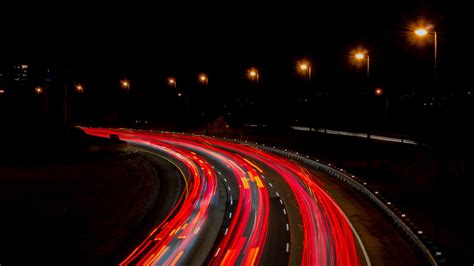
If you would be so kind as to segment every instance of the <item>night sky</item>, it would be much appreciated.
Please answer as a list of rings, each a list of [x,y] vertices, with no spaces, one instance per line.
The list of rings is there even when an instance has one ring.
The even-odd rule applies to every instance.
[[[423,18],[434,25],[439,35],[438,83],[442,85],[441,95],[466,90],[472,87],[471,77],[473,56],[469,34],[469,10],[465,3],[418,1],[380,1],[376,2],[358,1],[295,1],[279,3],[246,2],[241,1],[217,3],[113,3],[101,6],[83,3],[56,5],[37,4],[30,6],[3,7],[1,11],[2,33],[0,52],[3,63],[50,64],[68,68],[74,77],[84,83],[87,91],[107,95],[117,87],[117,79],[126,78],[131,80],[133,89],[145,99],[170,89],[166,82],[167,76],[176,76],[181,90],[200,90],[196,80],[201,71],[209,74],[209,94],[219,100],[244,96],[254,89],[246,78],[246,69],[253,65],[260,70],[260,94],[271,99],[285,98],[307,85],[320,93],[339,94],[350,98],[353,93],[368,93],[366,88],[381,86],[397,97],[416,91],[430,96],[431,91],[433,44],[417,46],[410,43],[407,37],[410,33],[409,23]],[[350,50],[359,47],[368,48],[371,58],[371,84],[367,87],[364,67],[356,67],[350,63]],[[314,69],[311,85],[305,84],[295,71],[296,61],[302,58],[310,60]],[[103,97],[95,97],[96,105],[107,104]],[[284,95],[275,92],[286,91]]]

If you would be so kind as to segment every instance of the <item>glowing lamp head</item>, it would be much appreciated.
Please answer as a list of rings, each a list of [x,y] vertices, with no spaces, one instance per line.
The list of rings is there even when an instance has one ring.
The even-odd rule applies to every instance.
[[[304,71],[308,70],[309,67],[307,63],[303,63],[301,64],[300,65],[300,70]]]
[[[423,28],[418,28],[420,29],[416,29],[414,32],[416,35],[422,37],[427,35],[428,33],[428,31],[427,30]]]
[[[376,88],[375,91],[375,95],[377,96],[381,96],[383,94],[383,90],[380,88]]]
[[[257,69],[253,68],[252,68],[248,70],[248,75],[250,79],[254,79],[258,81],[258,74],[259,74]]]
[[[120,86],[121,84],[122,89],[127,90],[130,88],[130,82],[127,80],[125,79],[120,81]]]
[[[80,84],[76,85],[75,88],[76,92],[81,93],[85,90],[84,89],[82,85]]]
[[[175,85],[176,84],[176,80],[174,78],[170,78],[169,77],[168,82],[170,85]]]
[[[359,52],[360,53],[356,53],[355,56],[356,59],[361,60],[365,58],[365,55],[363,53]]]
[[[38,87],[35,88],[35,93],[38,94],[42,94],[43,92],[43,88],[38,86]]]

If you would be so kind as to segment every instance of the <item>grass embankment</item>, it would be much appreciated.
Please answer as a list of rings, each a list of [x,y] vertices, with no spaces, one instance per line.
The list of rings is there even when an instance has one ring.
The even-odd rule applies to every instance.
[[[158,180],[154,168],[146,161],[139,156],[129,152],[120,152],[96,153],[69,161],[54,162],[43,159],[41,163],[0,164],[0,208],[1,212],[0,229],[0,263],[10,264],[40,263],[70,265],[100,264],[104,262],[142,219],[155,201],[158,191]]]

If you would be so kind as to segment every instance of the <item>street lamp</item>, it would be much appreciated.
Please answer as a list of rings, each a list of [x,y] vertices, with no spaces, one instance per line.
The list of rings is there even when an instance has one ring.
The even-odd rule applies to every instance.
[[[437,32],[434,30],[430,30],[434,28],[433,27],[432,25],[428,25],[430,26],[420,27],[415,29],[414,31],[415,35],[421,38],[425,38],[427,36],[431,33],[433,34],[434,48],[434,78],[436,81],[437,77],[437,70],[438,44]]]
[[[176,88],[177,82],[175,78],[173,77],[169,77],[168,80],[168,84],[173,87]]]
[[[82,84],[76,84],[75,87],[75,91],[78,93],[82,93],[84,92],[84,88]]]
[[[306,75],[307,75],[309,81],[311,81],[311,75],[312,70],[311,65],[308,60],[301,60],[298,64],[298,70],[301,74]]]
[[[206,86],[208,86],[208,77],[205,73],[201,73],[199,76],[199,82],[205,85]]]
[[[127,91],[130,89],[130,82],[126,79],[122,79],[120,82],[120,84],[121,88]]]
[[[257,69],[255,68],[250,68],[248,71],[248,76],[251,80],[255,80],[258,84],[259,80],[259,73]]]
[[[43,94],[44,90],[42,87],[38,86],[36,87],[35,88],[35,93],[39,95],[42,94]]]
[[[375,91],[375,95],[377,96],[381,96],[383,94],[383,90],[380,88],[376,88]]]
[[[370,78],[370,57],[367,52],[363,51],[359,51],[354,54],[355,59],[359,61],[366,59],[367,73],[367,78]]]

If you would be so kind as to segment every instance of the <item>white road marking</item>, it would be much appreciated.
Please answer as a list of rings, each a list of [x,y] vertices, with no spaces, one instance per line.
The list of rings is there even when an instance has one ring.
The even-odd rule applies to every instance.
[[[268,185],[269,183],[270,187],[274,187],[273,186],[269,181]]]
[[[228,228],[227,227],[224,234],[225,236],[228,232]]]
[[[288,254],[289,250],[289,243],[286,243],[286,251]]]
[[[232,216],[232,213],[229,213],[229,220]]]
[[[219,247],[214,256],[215,257],[217,257],[218,254],[220,250],[220,249]]]
[[[280,194],[277,192],[275,193],[277,197],[280,197]]]
[[[280,200],[280,204],[284,205],[283,204],[283,202],[280,198],[279,202]]]
[[[231,198],[230,202],[230,205],[233,205],[233,200]]]
[[[231,191],[230,185],[229,187],[228,185],[228,190]]]
[[[286,214],[286,209],[283,209],[283,212],[286,216],[287,212]]]
[[[287,222],[286,227],[286,231],[289,231],[289,224]]]

